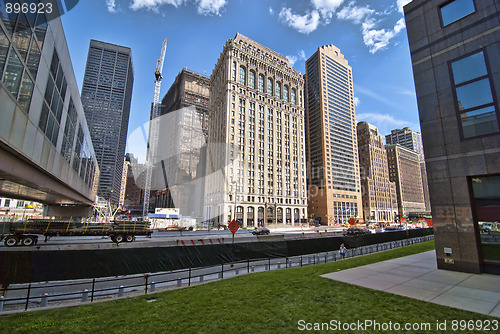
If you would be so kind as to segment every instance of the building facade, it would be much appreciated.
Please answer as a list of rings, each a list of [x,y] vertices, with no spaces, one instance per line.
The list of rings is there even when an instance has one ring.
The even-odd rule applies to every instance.
[[[124,157],[130,110],[133,81],[133,70],[131,50],[129,48],[99,41],[91,40],[88,55],[82,89],[81,97],[100,169],[98,195],[115,203],[119,203]]]
[[[210,78],[210,117],[207,157],[207,179],[205,191],[205,218],[210,219],[215,223],[226,224],[235,217],[243,226],[284,225],[300,225],[307,217],[307,207],[305,165],[303,78],[301,73],[294,70],[287,59],[281,55],[238,33],[234,38],[227,41]]]
[[[57,214],[51,210],[46,213],[61,216],[77,216],[87,214],[82,212],[76,212],[78,206],[88,211],[95,198],[99,170],[78,90],[61,21],[54,6],[54,12],[46,15],[42,13],[28,16],[23,13],[0,14],[0,193],[4,196],[21,199],[38,201],[57,209]]]
[[[161,162],[156,168],[155,174],[166,175],[158,183],[162,185],[159,190],[154,191],[150,204],[156,208],[180,208],[180,215],[195,217],[199,220],[203,219],[204,191],[204,181],[206,162],[205,154],[208,131],[208,116],[210,92],[210,82],[208,77],[189,70],[183,69],[177,76],[174,82],[162,100],[161,107],[161,113],[158,149]]]
[[[309,209],[311,217],[331,225],[339,223],[347,223],[350,218],[360,218],[362,214],[362,199],[359,175],[359,166],[353,88],[352,69],[338,48],[332,45],[321,46],[306,62],[306,103],[307,137],[308,181]]]
[[[390,181],[395,182],[399,215],[403,216],[407,216],[412,213],[419,213],[425,211],[425,204],[423,192],[422,181],[419,158],[417,153],[397,144],[395,145],[386,145]]]
[[[498,58],[500,43],[500,3],[495,1],[459,0],[451,1],[429,0],[414,0],[404,8],[413,69],[430,191],[438,268],[477,273],[481,272],[500,273],[500,240],[494,237],[499,230],[500,212],[500,110],[500,65]]]
[[[392,134],[386,135],[386,145],[393,145],[398,144],[408,149],[415,151],[419,157],[422,180],[422,185],[424,194],[425,210],[428,214],[431,210],[427,176],[424,153],[422,143],[421,133],[412,131],[409,127],[405,127],[402,129],[396,129],[391,131]]]
[[[362,196],[363,218],[366,223],[370,221],[390,223],[395,221],[398,210],[395,182],[390,182],[387,154],[382,137],[379,133],[376,127],[365,122],[359,122],[357,126],[357,132],[359,156]]]

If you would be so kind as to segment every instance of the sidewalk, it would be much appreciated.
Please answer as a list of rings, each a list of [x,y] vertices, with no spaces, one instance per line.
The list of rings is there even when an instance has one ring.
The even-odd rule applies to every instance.
[[[500,317],[500,276],[485,274],[471,274],[437,269],[435,251],[422,253],[328,274],[322,275],[323,277],[356,285],[409,297],[434,303],[493,316]]]

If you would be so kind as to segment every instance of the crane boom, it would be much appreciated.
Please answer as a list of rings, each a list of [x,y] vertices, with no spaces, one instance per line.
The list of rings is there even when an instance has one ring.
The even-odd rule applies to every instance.
[[[162,47],[160,57],[157,61],[155,72],[155,82],[154,99],[151,114],[147,152],[146,160],[145,164],[146,172],[144,183],[143,215],[143,219],[147,217],[149,209],[150,196],[152,179],[152,173],[156,158],[156,150],[158,139],[159,104],[160,93],[162,74],[163,67],[167,44],[167,39],[165,38]]]

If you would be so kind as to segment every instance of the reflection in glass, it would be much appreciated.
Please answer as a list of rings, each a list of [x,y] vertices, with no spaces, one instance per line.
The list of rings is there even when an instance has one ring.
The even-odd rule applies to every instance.
[[[246,81],[246,71],[245,67],[241,66],[240,65],[239,72],[239,80],[240,84],[244,85]]]
[[[284,85],[284,100],[288,102],[289,102],[289,90],[287,85]]]
[[[5,7],[6,6],[0,6],[0,16],[2,19],[7,30],[7,34],[11,37],[14,30],[15,25],[17,18],[17,14],[13,12],[11,13],[7,13]]]
[[[473,0],[455,0],[441,7],[441,14],[444,26],[448,25],[474,12],[475,12],[475,8]]]
[[[26,55],[27,55],[31,37],[31,30],[26,19],[26,16],[23,14],[19,16],[19,17],[13,38],[13,43],[16,47],[20,54],[23,61],[26,60]]]
[[[453,62],[452,65],[453,75],[455,84],[457,85],[464,82],[487,75],[487,70],[484,56],[483,52],[479,52],[466,58]]]
[[[12,95],[17,98],[23,71],[23,67],[15,51],[11,51],[9,56],[4,79],[5,86]]]
[[[463,134],[464,138],[468,138],[472,137],[485,135],[498,132],[499,130],[498,123],[494,106],[489,107],[467,112],[461,114],[461,118]]]
[[[295,88],[292,88],[291,93],[291,102],[292,104],[296,104],[296,92]]]
[[[268,78],[267,81],[267,92],[269,95],[273,95],[273,82],[271,78]]]
[[[471,178],[473,191],[475,215],[477,220],[482,248],[483,258],[486,262],[500,263],[500,176],[484,176]]]
[[[3,73],[3,69],[5,65],[8,51],[10,44],[7,37],[2,29],[0,27],[0,74]]]
[[[25,72],[23,78],[19,94],[18,100],[20,104],[24,111],[28,112],[31,100],[34,85],[33,82],[29,76],[27,72]]]
[[[255,72],[252,70],[250,70],[249,75],[249,85],[251,88],[255,88]]]
[[[462,86],[456,88],[458,104],[460,110],[467,109],[483,105],[494,102],[493,101],[490,84],[488,78],[481,80]]]
[[[264,76],[261,74],[259,74],[259,77],[258,88],[260,92],[264,92]]]
[[[280,82],[276,82],[276,96],[279,98],[281,98],[281,84]]]

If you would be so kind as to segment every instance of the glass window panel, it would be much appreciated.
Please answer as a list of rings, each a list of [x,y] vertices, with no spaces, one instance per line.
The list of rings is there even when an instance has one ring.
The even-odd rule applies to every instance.
[[[443,25],[445,26],[454,22],[474,12],[475,10],[474,4],[473,0],[455,0],[441,7],[441,14],[443,21]]]
[[[291,93],[291,102],[292,104],[296,104],[296,92],[295,88],[292,88]]]
[[[260,92],[264,92],[264,76],[261,74],[259,74],[259,77],[258,88]]]
[[[484,261],[500,263],[500,239],[496,237],[500,234],[500,222],[498,218],[500,215],[500,176],[483,176],[471,178],[473,191],[475,216],[477,217],[483,256]]]
[[[281,98],[281,84],[280,82],[276,82],[276,96],[279,98]]]
[[[53,55],[51,63],[50,71],[54,79],[56,78],[57,70],[59,62],[58,55],[57,57],[57,53],[54,48]]]
[[[22,82],[19,95],[18,100],[22,108],[27,112],[29,111],[29,107],[31,100],[34,85],[33,82],[26,71],[25,71]]]
[[[52,133],[54,128],[55,121],[53,116],[52,113],[49,113],[48,118],[47,127],[45,133],[47,137],[48,137],[50,141],[52,137]]]
[[[0,76],[1,78],[1,73],[3,73],[3,69],[5,65],[10,44],[10,43],[7,37],[4,32],[0,26]]]
[[[61,87],[64,75],[62,69],[62,68],[59,63],[57,75],[56,86],[57,87],[59,91],[61,91]]]
[[[273,95],[273,82],[271,78],[268,78],[267,81],[267,92],[269,95]]]
[[[19,90],[21,79],[23,71],[23,67],[16,53],[12,50],[10,53],[5,73],[4,82],[6,87],[16,98]]]
[[[486,66],[483,52],[480,52],[468,57],[452,63],[452,67],[454,80],[455,84],[459,84],[479,77],[487,75],[487,70]]]
[[[31,72],[32,73],[34,78],[36,79],[37,72],[40,61],[40,58],[41,54],[35,39],[32,39],[31,45],[28,57],[27,63],[27,67]]]
[[[472,111],[461,114],[461,120],[464,138],[468,138],[490,134],[499,132],[498,121],[496,111],[494,106],[489,107]]]
[[[458,104],[459,110],[462,110],[472,108],[490,103],[494,102],[493,101],[490,84],[488,78],[481,80],[462,86],[456,88]]]
[[[25,60],[26,58],[31,38],[31,30],[27,21],[26,16],[23,14],[19,16],[13,39],[13,43],[16,47],[20,54],[22,59]]]
[[[51,141],[55,147],[57,145],[57,141],[59,132],[59,125],[56,123],[54,123],[54,128],[52,134]]]
[[[49,105],[51,104],[53,91],[54,91],[54,84],[52,79],[49,75],[48,79],[45,94],[45,99]]]
[[[36,17],[37,13],[36,9],[39,2],[38,0],[26,0],[24,1],[27,5],[29,10],[27,10],[27,16],[31,27],[34,27],[36,22]]]
[[[287,85],[285,85],[284,88],[284,100],[288,102],[289,102],[289,90]]]
[[[244,85],[246,81],[246,71],[245,67],[241,66],[240,65],[239,72],[239,80],[240,84],[242,84]]]
[[[2,19],[6,28],[8,36],[12,37],[12,33],[13,33],[18,14],[16,14],[13,10],[11,13],[7,13],[6,10],[5,6],[0,6],[0,16]]]
[[[45,133],[48,117],[49,113],[49,109],[47,105],[44,103],[43,102],[39,123],[39,128]]]
[[[255,88],[255,73],[252,69],[249,73],[249,85],[251,88]]]

